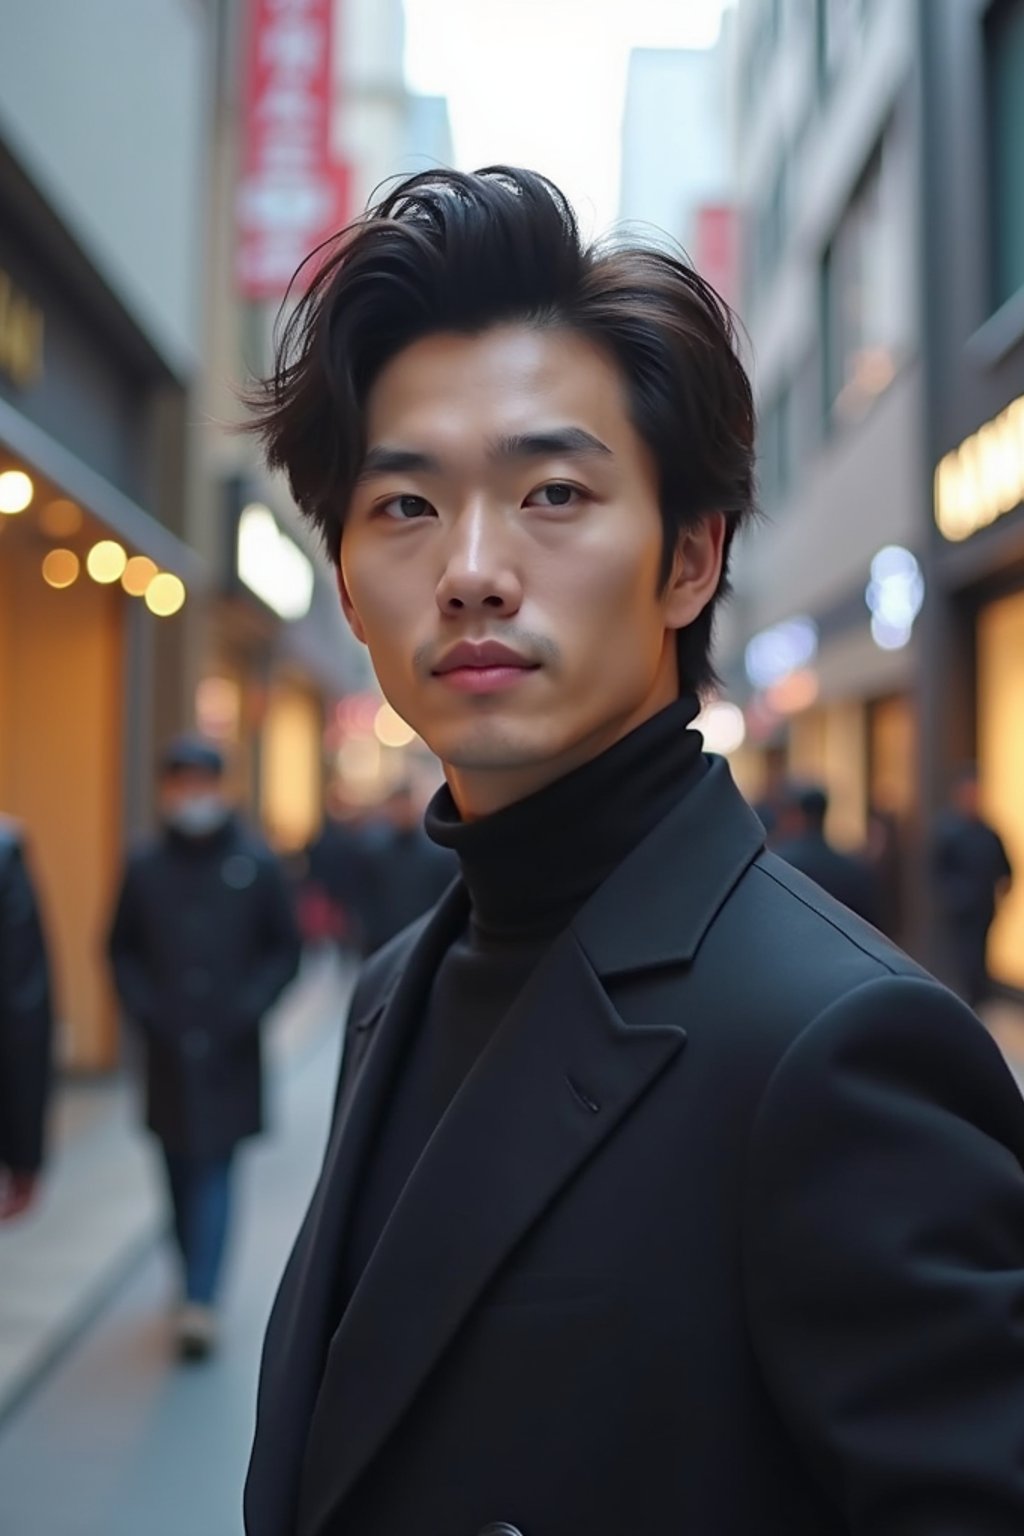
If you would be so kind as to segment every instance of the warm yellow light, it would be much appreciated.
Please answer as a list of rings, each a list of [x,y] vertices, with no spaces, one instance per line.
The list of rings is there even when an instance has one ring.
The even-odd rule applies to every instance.
[[[378,741],[384,746],[398,749],[409,745],[415,738],[416,733],[412,729],[395,711],[386,701],[379,707],[374,720],[374,733]]]
[[[38,519],[41,530],[48,537],[55,539],[71,538],[81,530],[83,519],[82,511],[76,503],[66,498],[57,498],[46,504],[39,512]]]
[[[78,556],[71,550],[61,548],[49,551],[42,564],[42,574],[47,584],[56,589],[64,589],[74,584],[80,574],[80,562]]]
[[[949,541],[962,541],[1011,511],[1024,499],[1024,399],[1023,395],[942,459],[936,469],[934,482],[935,518],[940,531]]]
[[[86,562],[88,573],[99,584],[111,584],[119,580],[125,571],[127,563],[127,554],[120,544],[111,540],[104,540],[94,545],[88,554]]]
[[[128,560],[121,578],[123,588],[130,595],[140,597],[144,596],[153,580],[158,575],[158,566],[147,556],[133,556]]]
[[[339,751],[337,761],[340,772],[346,783],[361,790],[378,784],[381,771],[381,747],[373,737],[354,737],[344,743]]]
[[[146,605],[155,616],[168,617],[176,613],[183,607],[186,597],[186,591],[184,585],[178,577],[169,573],[160,573],[153,578],[146,591],[145,598]]]
[[[24,511],[31,503],[34,493],[34,485],[29,475],[19,470],[8,470],[0,473],[0,514],[15,515]]]

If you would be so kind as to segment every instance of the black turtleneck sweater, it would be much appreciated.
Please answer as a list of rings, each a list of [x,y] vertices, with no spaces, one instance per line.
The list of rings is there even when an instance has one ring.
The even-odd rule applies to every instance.
[[[700,735],[687,729],[698,710],[697,700],[686,695],[593,760],[531,796],[478,821],[463,822],[446,787],[436,794],[427,811],[426,830],[433,841],[456,852],[471,900],[469,922],[439,965],[415,1041],[399,1073],[368,1159],[342,1263],[341,1295],[347,1302],[396,1203],[431,1134],[548,947],[602,882],[681,799],[705,771]]]

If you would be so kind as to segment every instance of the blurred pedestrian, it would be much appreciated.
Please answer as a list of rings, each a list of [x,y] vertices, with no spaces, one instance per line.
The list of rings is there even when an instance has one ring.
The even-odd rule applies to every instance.
[[[36,1197],[44,1147],[44,1125],[50,1075],[52,1031],[52,1013],[48,955],[38,904],[30,875],[22,831],[12,820],[0,819],[0,1221],[14,1218],[28,1209]]]
[[[458,862],[450,851],[431,841],[423,827],[423,811],[412,780],[402,780],[388,795],[379,818],[367,828],[362,841],[364,938],[365,954],[373,954],[404,928],[431,908],[458,875]]]
[[[263,1128],[263,1095],[260,1030],[264,1015],[296,973],[301,948],[291,900],[279,864],[261,839],[242,825],[225,794],[225,765],[220,750],[199,738],[183,736],[165,751],[159,774],[160,835],[131,855],[108,941],[114,976],[124,1008],[143,1034],[146,1058],[147,1122],[162,1146],[176,1240],[183,1268],[183,1302],[178,1321],[179,1348],[184,1358],[202,1358],[215,1344],[215,1306],[231,1209],[231,1166],[236,1144]]]
[[[358,955],[365,951],[365,915],[367,874],[366,831],[361,818],[336,792],[319,831],[307,847],[300,882],[301,919],[304,939],[313,945],[329,940],[345,954]]]
[[[866,921],[880,927],[882,902],[875,873],[865,861],[837,850],[826,840],[825,829],[829,806],[828,794],[820,785],[809,783],[790,783],[781,790],[772,840],[773,851],[786,862],[806,875],[830,895]]]
[[[988,998],[991,988],[987,964],[987,941],[1000,899],[1009,891],[1013,872],[1000,835],[980,815],[980,788],[976,767],[963,769],[955,783],[949,806],[940,814],[935,827],[931,853],[936,896],[953,986],[973,1008]]]

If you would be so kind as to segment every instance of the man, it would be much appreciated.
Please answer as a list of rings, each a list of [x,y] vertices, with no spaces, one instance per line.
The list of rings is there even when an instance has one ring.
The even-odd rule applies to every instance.
[[[381,822],[367,826],[362,845],[363,871],[364,952],[372,954],[419,916],[431,908],[458,874],[458,864],[452,853],[432,843],[423,830],[422,806],[411,781],[402,781],[387,795]]]
[[[995,916],[998,901],[1008,892],[1013,876],[1003,843],[995,830],[983,820],[980,810],[980,790],[976,768],[964,768],[954,787],[951,803],[937,821],[932,850],[933,871],[953,983],[962,997],[974,1008],[986,999],[991,989],[986,954],[989,931]]]
[[[342,603],[392,705],[440,756],[448,782],[428,811],[430,835],[459,854],[463,878],[433,913],[372,957],[356,988],[344,1068],[322,1175],[281,1285],[266,1342],[245,1513],[250,1536],[661,1536],[1017,1536],[1024,1527],[1024,1106],[994,1044],[958,1000],[762,847],[763,833],[720,760],[707,760],[691,731],[732,538],[751,512],[752,403],[725,309],[702,280],[673,256],[631,247],[581,248],[571,211],[553,186],[525,170],[430,173],[408,180],[342,239],[304,298],[259,420],[271,453],[338,559]]]
[[[36,1198],[43,1155],[45,1113],[48,1093],[53,1022],[47,950],[36,898],[27,864],[22,833],[16,823],[0,818],[0,1220],[10,1220],[28,1210]]]
[[[868,865],[833,848],[826,839],[825,826],[829,805],[827,792],[818,785],[792,783],[783,787],[772,847],[777,856],[806,875],[831,896],[869,923],[880,926],[881,902],[874,873]]]
[[[162,834],[130,857],[108,942],[115,980],[124,1008],[143,1033],[146,1054],[147,1124],[161,1143],[183,1276],[183,1302],[178,1321],[178,1343],[183,1360],[202,1359],[216,1345],[216,1301],[231,1210],[231,1165],[236,1144],[262,1129],[261,1023],[264,1015],[296,973],[301,949],[290,897],[278,864],[264,844],[238,822],[225,795],[223,757],[217,748],[197,737],[175,740],[162,758],[159,787]]]

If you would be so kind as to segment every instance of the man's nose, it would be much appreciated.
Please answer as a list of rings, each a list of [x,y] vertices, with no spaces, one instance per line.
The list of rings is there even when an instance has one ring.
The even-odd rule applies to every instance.
[[[445,566],[436,593],[438,607],[447,615],[475,611],[509,615],[518,611],[522,600],[521,580],[510,547],[509,534],[499,513],[477,506],[465,512],[454,522],[448,535]]]

